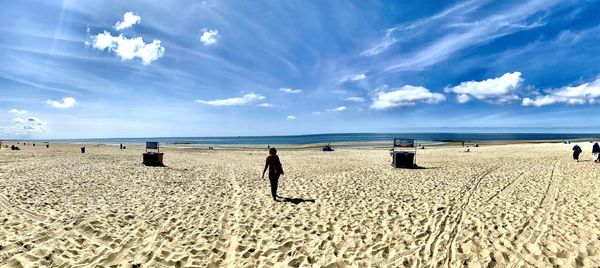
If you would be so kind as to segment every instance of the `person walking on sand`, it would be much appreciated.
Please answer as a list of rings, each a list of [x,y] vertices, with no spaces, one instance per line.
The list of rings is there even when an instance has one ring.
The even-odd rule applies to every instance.
[[[599,146],[598,142],[595,142],[592,148],[592,150],[593,158],[595,163],[600,163],[600,144]]]
[[[278,181],[280,176],[285,174],[284,173],[282,166],[278,156],[277,155],[277,149],[273,147],[269,149],[269,155],[266,159],[265,166],[262,175],[263,180],[267,169],[269,170],[269,178],[271,190],[271,194],[273,198],[273,200],[277,201],[277,195]]]
[[[572,148],[573,152],[573,159],[577,161],[578,163],[579,161],[579,155],[580,155],[582,151],[581,147],[577,144]]]

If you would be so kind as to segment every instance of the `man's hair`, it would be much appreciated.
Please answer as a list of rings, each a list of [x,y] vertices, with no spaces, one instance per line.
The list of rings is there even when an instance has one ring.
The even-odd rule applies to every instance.
[[[274,148],[270,148],[269,153],[271,155],[275,155],[277,152],[276,148],[272,147]]]

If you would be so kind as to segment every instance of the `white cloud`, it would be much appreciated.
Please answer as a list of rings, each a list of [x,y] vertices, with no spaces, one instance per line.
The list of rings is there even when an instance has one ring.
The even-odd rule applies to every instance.
[[[366,78],[366,75],[364,74],[358,74],[350,78],[351,81],[355,81],[362,80]]]
[[[339,112],[343,111],[347,109],[345,106],[341,106],[334,108],[330,109],[326,109],[327,112]]]
[[[118,21],[113,27],[117,30],[121,30],[126,29],[136,24],[140,23],[141,19],[141,17],[134,14],[134,13],[130,11],[125,13],[124,13],[122,21]]]
[[[460,103],[465,103],[469,102],[471,98],[470,99],[469,95],[465,94],[461,94],[457,95],[457,101]]]
[[[202,34],[200,38],[200,41],[206,46],[213,45],[217,43],[220,38],[220,36],[218,30],[214,29],[202,29]]]
[[[441,102],[445,100],[445,95],[438,93],[432,93],[426,88],[418,86],[405,85],[405,86],[393,90],[389,92],[380,91],[376,95],[370,108],[376,110],[384,110],[392,108],[413,106],[416,102],[421,102],[433,104]]]
[[[259,104],[256,106],[268,108],[273,107],[274,107],[274,105],[270,103],[263,103]]]
[[[48,100],[47,103],[51,105],[55,108],[63,109],[70,108],[77,104],[76,100],[74,98],[70,97],[67,97],[62,99],[62,102],[52,100]]]
[[[363,73],[359,74],[343,77],[345,78],[340,79],[340,82],[355,81],[363,80],[366,79],[366,75]]]
[[[322,113],[320,112],[312,112],[313,115],[319,115]]]
[[[279,90],[283,92],[291,94],[295,94],[302,93],[303,91],[302,89],[298,89],[284,88],[280,88]]]
[[[35,117],[30,117],[26,119],[20,118],[14,118],[12,121],[12,126],[0,127],[0,135],[8,137],[24,137],[36,132],[41,132],[46,131],[45,123],[39,119]]]
[[[297,119],[296,116],[290,115],[289,115],[285,118],[288,120],[293,120]]]
[[[454,87],[446,88],[444,92],[450,92],[458,94],[457,99],[459,103],[467,103],[472,97],[484,101],[495,103],[506,103],[520,98],[515,94],[517,90],[522,83],[521,72],[514,72],[512,73],[506,73],[502,76],[481,81],[471,81],[463,82]]]
[[[522,106],[534,106],[538,107],[548,105],[559,103],[563,103],[572,105],[591,104],[595,104],[599,102],[600,94],[600,78],[592,82],[586,83],[576,86],[568,86],[553,90],[546,90],[547,95],[538,96],[534,98],[524,98],[522,102]]]
[[[102,50],[107,50],[114,53],[123,60],[131,60],[135,58],[138,58],[142,60],[143,65],[148,65],[162,57],[165,51],[165,48],[161,46],[161,40],[154,40],[150,43],[145,43],[141,37],[129,38],[126,37],[121,34],[118,36],[114,36],[110,33],[105,31],[92,37],[92,46],[97,49]]]
[[[259,94],[256,94],[252,92],[239,97],[227,98],[228,99],[212,100],[207,101],[205,100],[196,100],[197,103],[199,103],[216,106],[235,106],[244,105],[254,101],[261,100],[265,99],[265,97]]]
[[[24,122],[18,123],[22,125],[24,129],[35,130],[45,131],[46,130],[44,126],[46,124],[39,119],[35,117],[30,117]]]
[[[9,109],[9,113],[19,114],[23,115],[21,114],[26,114],[29,113],[25,110],[21,110],[14,108],[10,110]]]
[[[347,101],[358,102],[363,102],[366,100],[362,97],[348,97],[346,98],[343,99]]]

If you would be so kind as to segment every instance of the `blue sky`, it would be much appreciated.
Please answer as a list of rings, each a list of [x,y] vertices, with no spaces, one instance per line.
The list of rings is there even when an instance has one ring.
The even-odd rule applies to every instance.
[[[298,134],[338,132],[386,132],[465,127],[520,128],[565,128],[583,132],[600,130],[600,108],[600,1],[345,1],[23,1],[6,1],[0,14],[0,138],[65,138]]]

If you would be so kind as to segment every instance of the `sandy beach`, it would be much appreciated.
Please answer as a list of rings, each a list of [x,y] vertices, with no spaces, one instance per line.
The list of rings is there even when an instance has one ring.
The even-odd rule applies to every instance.
[[[79,152],[80,145],[21,146],[21,151],[0,150],[0,267],[455,267],[600,267],[600,165],[591,161],[590,144],[582,143],[584,150],[581,163],[571,160],[571,145],[555,143],[536,144],[485,145],[467,152],[460,146],[429,147],[418,151],[417,161],[422,169],[395,169],[390,166],[391,157],[386,149],[345,148],[326,153],[314,149],[280,150],[279,155],[286,173],[280,181],[279,195],[288,198],[282,202],[274,202],[269,195],[268,180],[259,178],[268,152],[261,150],[202,150],[165,148],[165,167],[148,167],[141,165],[142,146],[132,146],[122,151],[114,146],[88,146],[85,155]]]

